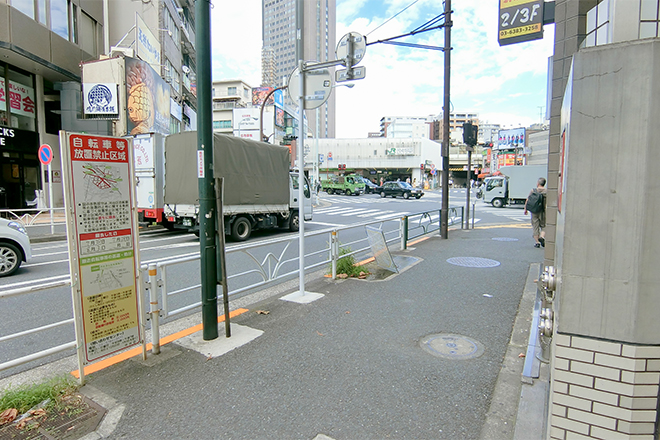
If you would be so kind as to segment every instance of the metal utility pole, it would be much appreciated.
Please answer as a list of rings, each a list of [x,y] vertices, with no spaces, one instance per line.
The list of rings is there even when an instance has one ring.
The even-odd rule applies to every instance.
[[[195,4],[197,64],[197,101],[198,105],[197,122],[197,163],[199,198],[199,231],[201,266],[202,319],[204,340],[212,340],[218,338],[217,281],[216,231],[216,206],[213,169],[212,95],[210,17],[210,9],[211,5],[209,0],[197,0]]]
[[[450,68],[451,38],[451,28],[452,24],[451,17],[451,0],[445,0],[444,27],[445,39],[445,43],[443,51],[444,55],[444,92],[443,115],[443,128],[442,157],[442,196],[441,219],[441,238],[448,239],[448,221],[449,199],[449,154],[450,132]]]

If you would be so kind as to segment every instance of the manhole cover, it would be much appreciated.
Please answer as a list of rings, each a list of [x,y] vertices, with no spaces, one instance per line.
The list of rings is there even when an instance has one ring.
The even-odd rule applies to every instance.
[[[455,257],[445,260],[449,263],[454,265],[466,267],[483,268],[496,267],[500,265],[500,262],[490,259],[475,257]]]
[[[434,334],[423,338],[420,342],[420,346],[426,351],[435,356],[455,360],[462,360],[475,358],[481,356],[484,352],[484,346],[479,342],[461,335],[453,334]]]
[[[505,237],[495,237],[491,239],[497,241],[510,242],[514,242],[519,240],[517,238]]]

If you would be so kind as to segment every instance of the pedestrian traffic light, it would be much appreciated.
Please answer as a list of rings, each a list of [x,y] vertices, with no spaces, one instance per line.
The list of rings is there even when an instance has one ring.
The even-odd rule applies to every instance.
[[[420,164],[420,170],[424,171],[425,169],[425,164],[421,163],[423,164]]]

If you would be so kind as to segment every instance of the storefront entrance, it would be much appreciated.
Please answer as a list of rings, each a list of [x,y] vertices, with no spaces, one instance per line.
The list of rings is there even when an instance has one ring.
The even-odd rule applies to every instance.
[[[40,189],[41,184],[40,177],[40,164],[37,157],[38,145],[38,134],[34,132],[0,126],[0,209],[13,209],[36,208],[36,191]]]

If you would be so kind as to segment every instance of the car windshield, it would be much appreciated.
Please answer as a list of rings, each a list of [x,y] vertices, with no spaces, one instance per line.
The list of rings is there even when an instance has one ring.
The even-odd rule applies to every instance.
[[[408,189],[412,189],[412,187],[409,183],[405,182],[399,182],[401,187]]]

